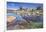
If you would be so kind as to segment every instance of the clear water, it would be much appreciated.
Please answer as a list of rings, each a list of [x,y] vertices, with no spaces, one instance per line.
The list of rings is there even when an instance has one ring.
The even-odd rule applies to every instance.
[[[7,16],[15,16],[16,18],[16,20],[22,20],[23,19],[22,16],[18,15],[14,13],[8,13]]]

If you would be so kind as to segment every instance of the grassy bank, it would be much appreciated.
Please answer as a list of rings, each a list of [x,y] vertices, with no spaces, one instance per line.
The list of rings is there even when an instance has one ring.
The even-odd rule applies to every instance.
[[[41,23],[35,22],[31,22],[33,23],[29,23],[27,28],[31,29],[29,28],[33,29],[36,28],[34,29],[39,28],[43,28],[43,24]]]

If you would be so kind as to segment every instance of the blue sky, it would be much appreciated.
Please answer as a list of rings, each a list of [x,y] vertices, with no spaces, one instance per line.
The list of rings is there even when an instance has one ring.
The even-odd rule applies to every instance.
[[[15,2],[7,2],[7,8],[19,9],[20,5],[21,6],[24,8],[33,8],[33,9],[39,6],[43,7],[43,4],[39,3],[27,3]]]

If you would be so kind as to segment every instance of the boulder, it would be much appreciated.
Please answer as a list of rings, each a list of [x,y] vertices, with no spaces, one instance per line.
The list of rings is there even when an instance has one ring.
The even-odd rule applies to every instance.
[[[13,20],[17,18],[13,16],[8,16],[7,19],[7,25],[9,26],[13,24],[15,22]]]

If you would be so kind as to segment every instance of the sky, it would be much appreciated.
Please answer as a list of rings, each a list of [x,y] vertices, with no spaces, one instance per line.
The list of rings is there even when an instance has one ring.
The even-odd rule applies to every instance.
[[[15,2],[7,2],[7,9],[12,9],[10,8],[14,9],[18,9],[22,6],[24,8],[30,8],[34,9],[38,7],[39,6],[43,7],[43,4],[39,3],[27,3]]]

